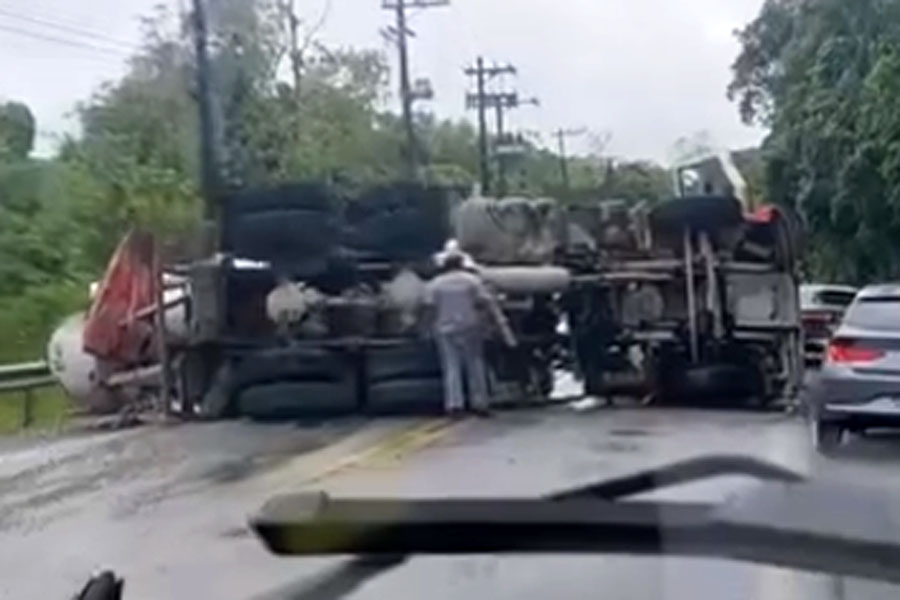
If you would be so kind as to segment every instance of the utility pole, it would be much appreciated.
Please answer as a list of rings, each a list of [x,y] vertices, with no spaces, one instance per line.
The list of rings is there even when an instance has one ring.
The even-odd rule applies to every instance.
[[[537,98],[521,99],[517,92],[492,94],[488,99],[495,107],[497,124],[496,155],[498,178],[497,190],[498,196],[505,196],[507,192],[506,160],[509,156],[509,148],[515,146],[513,140],[507,139],[504,124],[504,110],[516,108],[526,104],[539,105]]]
[[[416,136],[413,118],[413,102],[418,98],[411,88],[408,43],[408,37],[415,34],[407,27],[407,18],[406,9],[411,8],[424,9],[448,5],[450,0],[383,0],[382,8],[394,11],[396,23],[392,32],[396,37],[396,42],[398,50],[400,82],[400,96],[402,108],[402,117],[407,139],[408,176],[412,179],[417,176],[420,163],[420,150]]]
[[[495,104],[496,116],[496,126],[497,130],[495,146],[495,151],[497,163],[497,193],[498,197],[505,197],[508,189],[506,175],[506,171],[504,158],[500,152],[500,148],[504,141],[504,104],[498,100]]]
[[[294,0],[287,0],[283,5],[283,10],[288,20],[290,43],[290,60],[294,90],[294,96],[299,105],[301,76],[302,75],[301,52],[299,45],[299,29],[300,21],[296,13]]]
[[[478,109],[479,139],[479,153],[480,177],[482,193],[487,194],[490,190],[491,185],[488,152],[488,137],[486,117],[486,111],[487,105],[485,100],[486,92],[485,88],[487,71],[484,66],[483,57],[479,56],[476,62],[476,66],[465,70],[466,75],[476,77],[476,93],[467,95],[467,107]]]
[[[193,0],[193,15],[192,19],[196,60],[196,74],[197,98],[200,123],[200,160],[202,175],[202,190],[205,203],[205,213],[208,219],[215,217],[218,212],[217,199],[220,191],[219,154],[217,129],[214,109],[213,86],[211,80],[210,65],[208,53],[208,23],[204,0]]]
[[[415,177],[418,164],[418,145],[415,134],[412,111],[412,98],[410,92],[409,67],[407,39],[408,32],[406,27],[405,0],[396,0],[396,23],[398,46],[400,81],[400,95],[402,106],[402,116],[407,138],[407,144],[408,174],[411,179]]]
[[[486,67],[484,63],[483,57],[478,57],[475,67],[467,67],[464,71],[467,76],[476,77],[476,92],[467,94],[466,99],[467,109],[478,109],[480,169],[482,193],[486,194],[492,191],[489,162],[489,148],[486,110],[492,106],[496,108],[498,128],[498,140],[502,136],[504,100],[500,97],[511,95],[507,94],[486,93],[486,84],[489,79],[505,74],[517,74],[516,68],[511,65],[497,65]],[[503,174],[500,173],[500,182],[502,190]],[[518,101],[517,95],[513,103],[517,105]]]
[[[560,164],[560,171],[562,182],[564,189],[568,191],[570,188],[570,181],[568,167],[568,163],[566,147],[566,138],[582,135],[585,131],[584,129],[564,129],[560,128],[553,133],[558,138],[558,148]]]

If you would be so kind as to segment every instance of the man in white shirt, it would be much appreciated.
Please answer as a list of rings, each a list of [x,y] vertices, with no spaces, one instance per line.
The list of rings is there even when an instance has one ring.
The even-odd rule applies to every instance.
[[[465,257],[460,253],[449,253],[444,256],[444,272],[427,285],[425,299],[426,323],[434,334],[441,360],[445,391],[445,411],[451,415],[465,410],[465,399],[463,391],[463,373],[467,379],[469,394],[469,408],[477,414],[485,416],[489,413],[488,385],[484,354],[485,312],[495,322],[505,342],[512,348],[517,342],[498,303],[479,277],[465,270]]]

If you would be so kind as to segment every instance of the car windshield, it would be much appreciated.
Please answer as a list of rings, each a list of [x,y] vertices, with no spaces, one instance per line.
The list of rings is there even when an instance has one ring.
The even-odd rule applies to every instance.
[[[529,499],[691,458],[730,455],[769,463],[867,495],[867,485],[900,494],[895,468],[900,390],[900,317],[900,243],[900,0],[0,0],[0,598],[69,597],[98,568],[126,578],[126,598],[250,598],[292,587],[364,597],[555,596],[558,590],[629,597],[717,597],[825,594],[833,572],[778,571],[777,550],[760,565],[725,563],[742,552],[701,557],[443,556],[407,561],[372,582],[356,572],[329,584],[338,557],[279,559],[257,538],[249,519],[275,495],[304,492],[360,497]],[[626,501],[665,500],[659,517],[674,523],[699,504],[737,503],[762,482],[732,475]],[[848,305],[846,325],[887,334],[872,345],[832,338]],[[841,579],[834,593],[869,594],[870,584]],[[891,297],[854,302],[856,288]],[[789,553],[809,550],[801,544],[779,543]]]
[[[856,290],[837,287],[826,287],[815,285],[802,285],[800,288],[800,302],[802,310],[814,310],[818,308],[846,308],[852,303],[856,295]]]
[[[881,331],[900,331],[900,297],[878,297],[876,298],[862,298],[852,305],[844,317],[844,324],[857,328]]]
[[[851,292],[833,291],[822,291],[815,295],[818,302],[824,305],[842,307],[846,307],[851,304],[855,297],[855,293]]]

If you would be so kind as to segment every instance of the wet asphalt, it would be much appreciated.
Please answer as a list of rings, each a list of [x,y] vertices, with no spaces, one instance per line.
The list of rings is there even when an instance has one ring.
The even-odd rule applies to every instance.
[[[310,423],[259,424],[246,421],[147,427],[127,431],[42,440],[6,440],[0,443],[0,598],[30,599],[69,598],[92,571],[111,567],[126,577],[126,599],[211,598],[332,598],[375,599],[488,597],[493,598],[737,599],[752,598],[898,598],[898,589],[884,584],[717,560],[643,557],[525,556],[420,557],[394,569],[380,569],[335,558],[296,559],[272,557],[246,527],[248,516],[276,493],[323,489],[339,495],[442,497],[533,496],[690,457],[725,453],[759,457],[821,479],[900,490],[900,437],[853,438],[838,458],[824,458],[812,451],[803,419],[776,413],[647,408],[603,408],[582,412],[561,406],[503,413],[490,420],[468,419],[456,422],[433,418],[351,419]],[[657,493],[658,499],[715,501],[757,484],[742,477],[725,477]]]

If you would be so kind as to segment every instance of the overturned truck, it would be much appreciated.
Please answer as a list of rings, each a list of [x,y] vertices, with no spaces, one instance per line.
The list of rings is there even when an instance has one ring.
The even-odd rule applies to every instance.
[[[738,201],[731,197],[703,196],[676,199],[652,208],[608,202],[579,210],[569,221],[569,234],[563,260],[573,273],[573,284],[565,298],[565,310],[577,363],[589,393],[603,395],[630,393],[661,401],[684,400],[732,403],[750,400],[765,404],[793,396],[802,379],[801,340],[797,272],[799,230],[797,222],[790,214],[772,206],[747,215]]]
[[[436,271],[432,258],[450,235],[449,212],[455,196],[451,191],[408,185],[380,187],[355,195],[340,194],[327,185],[290,185],[268,190],[243,192],[229,197],[222,208],[220,251],[214,259],[191,264],[187,276],[191,284],[191,337],[179,375],[184,384],[183,397],[191,409],[210,418],[237,414],[268,418],[316,413],[399,412],[440,409],[442,380],[436,354],[418,329],[417,314],[425,282]]]
[[[569,354],[569,362],[583,379],[587,393],[595,396],[636,395],[650,401],[756,402],[763,405],[793,396],[802,378],[800,356],[801,340],[797,274],[799,227],[793,215],[773,206],[746,215],[740,201],[727,196],[681,197],[656,206],[611,201],[583,204],[565,209],[550,200],[470,200],[459,212],[456,231],[462,245],[480,264],[525,266],[519,277],[532,279],[531,295],[542,287],[553,294],[541,301],[554,308],[567,327],[568,340],[547,355]],[[565,287],[555,275],[561,268],[565,274]],[[536,268],[540,265],[556,267],[549,271]]]
[[[246,415],[265,418],[310,414],[426,412],[441,411],[443,389],[437,352],[419,323],[426,282],[438,272],[435,257],[453,235],[453,217],[463,198],[452,189],[404,185],[380,186],[355,195],[340,194],[326,185],[290,185],[268,190],[243,192],[228,197],[222,209],[219,251],[212,259],[191,263],[183,272],[189,287],[187,342],[172,352],[180,357],[173,378],[178,381],[176,394],[189,412],[211,417]],[[521,281],[521,268],[484,268],[484,276],[491,281],[522,343],[514,352],[489,342],[488,350],[495,396],[513,401],[548,393],[552,383],[550,355],[553,349],[557,311],[548,299],[566,287],[566,277],[551,290],[534,289],[531,280]]]
[[[438,272],[435,257],[453,238],[473,260],[471,265],[496,292],[520,343],[516,350],[488,343],[494,396],[511,402],[545,397],[553,387],[554,371],[564,365],[577,371],[590,395],[637,395],[650,399],[756,400],[764,404],[792,394],[800,379],[800,331],[796,276],[798,227],[790,216],[773,207],[748,216],[735,199],[724,197],[681,198],[652,208],[607,201],[565,209],[553,200],[468,198],[453,190],[412,185],[384,186],[353,194],[340,193],[328,185],[302,184],[231,194],[222,205],[217,252],[203,260],[171,265],[159,282],[167,291],[157,293],[156,327],[133,327],[140,356],[95,356],[85,361],[77,320],[61,330],[51,343],[51,365],[65,363],[65,348],[80,361],[76,369],[57,369],[64,383],[77,394],[102,395],[105,410],[129,401],[133,395],[113,393],[128,386],[155,389],[170,410],[213,418],[237,415],[272,418],[314,414],[424,412],[442,408],[441,374],[435,349],[423,333],[418,319],[426,282]],[[155,314],[145,292],[141,299],[128,302],[143,317]],[[112,323],[118,335],[136,322],[131,316]],[[103,311],[97,298],[88,319],[88,332]]]

